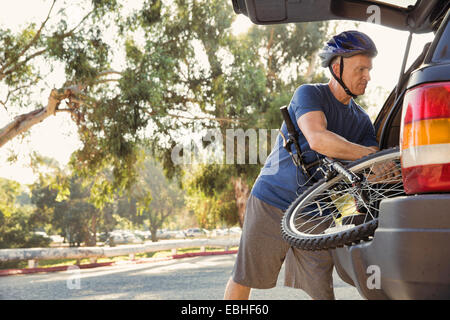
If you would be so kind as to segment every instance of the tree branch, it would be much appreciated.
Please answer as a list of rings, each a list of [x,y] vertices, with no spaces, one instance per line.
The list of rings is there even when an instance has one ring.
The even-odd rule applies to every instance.
[[[18,135],[28,130],[33,126],[41,122],[50,116],[55,114],[58,107],[62,100],[69,97],[73,94],[72,90],[68,89],[59,90],[53,89],[50,94],[47,106],[16,117],[12,122],[8,124],[4,127],[0,129],[0,147],[1,147]]]
[[[16,61],[11,61],[5,64],[1,70],[0,69],[0,74],[3,74],[6,68],[7,68],[12,64],[18,61],[19,58],[21,57],[30,49],[32,45],[36,43],[39,38],[44,27],[48,21],[50,17],[50,15],[56,2],[56,0],[54,0],[49,11],[47,16],[45,20],[41,25],[40,28],[36,34],[33,38],[22,50],[17,57]],[[4,77],[4,76],[0,78],[0,80]]]
[[[36,43],[40,36],[45,25],[49,19],[54,6],[57,0],[54,0],[47,17],[36,34],[31,41],[27,44],[16,58],[16,59],[6,63],[0,70],[0,81],[6,77],[6,75],[10,74],[15,71],[19,67],[25,64],[34,58],[45,53],[48,49],[43,49],[36,52],[27,57],[22,61],[19,62],[19,60],[29,49],[32,45]],[[83,18],[73,29],[58,36],[62,38],[65,38],[73,34],[78,27],[96,10],[92,10],[86,15]],[[109,72],[112,73],[117,73],[115,72]]]
[[[100,77],[112,74],[122,75],[122,73],[118,71],[112,70],[106,70],[104,71],[99,73],[97,77],[97,78],[101,78]]]
[[[0,104],[2,104],[5,110],[8,111],[6,105],[9,100],[10,96],[15,92],[25,88],[27,88],[31,86],[31,82],[30,84],[21,86],[18,87],[13,89],[14,90],[9,90],[5,99],[5,101],[1,101],[0,99]]]
[[[94,82],[93,84],[98,85],[96,84],[101,84],[111,82],[117,82],[121,79],[102,79],[104,80],[99,80]]]
[[[61,35],[63,38],[73,35],[73,34],[80,25],[96,10],[94,9],[92,10],[82,18],[82,20],[72,29],[68,32],[64,33]]]
[[[238,123],[241,121],[245,120],[246,119],[240,118],[232,119],[228,118],[210,117],[200,117],[196,116],[190,117],[186,116],[178,115],[167,113],[168,116],[175,118],[180,118],[192,120],[208,120],[222,122],[227,122]]]
[[[0,81],[9,74],[10,74],[16,70],[21,66],[25,64],[32,59],[46,52],[47,50],[48,49],[43,49],[41,50],[36,52],[26,58],[23,61],[19,62],[11,67],[9,70],[3,70],[3,72],[0,71]]]
[[[247,119],[241,118],[232,119],[228,118],[210,117],[206,117],[192,116],[192,117],[181,115],[177,115],[169,113],[167,113],[167,115],[173,118],[179,118],[191,120],[208,120],[222,122],[227,122],[238,123],[242,121],[244,121]],[[152,110],[154,111],[146,111],[147,115],[152,116],[157,115],[156,111]]]

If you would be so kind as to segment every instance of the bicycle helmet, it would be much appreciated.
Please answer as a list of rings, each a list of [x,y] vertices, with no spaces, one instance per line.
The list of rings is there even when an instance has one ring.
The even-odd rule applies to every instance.
[[[356,99],[356,96],[347,87],[342,80],[343,65],[343,57],[347,58],[359,54],[365,54],[371,57],[375,57],[378,52],[374,43],[367,35],[358,31],[352,30],[343,32],[335,36],[330,40],[326,44],[319,55],[322,60],[322,66],[329,68],[332,75],[340,84],[344,89],[346,93]],[[330,64],[333,59],[339,56],[341,57],[340,66],[340,71],[341,78],[338,78],[333,71]]]

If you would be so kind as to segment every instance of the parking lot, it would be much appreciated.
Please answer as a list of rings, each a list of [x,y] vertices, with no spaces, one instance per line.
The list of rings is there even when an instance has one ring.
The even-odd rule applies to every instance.
[[[181,230],[170,230],[164,229],[158,230],[156,236],[158,240],[181,239],[204,238],[217,238],[240,237],[242,231],[240,227],[233,227],[229,228],[220,228],[212,230],[209,230],[201,228],[189,228]],[[97,246],[107,245],[111,246],[123,244],[141,244],[152,240],[152,235],[150,231],[138,230],[124,230],[118,229],[105,234],[104,232],[97,234]],[[44,232],[37,232],[41,236],[50,238],[52,242],[51,247],[68,246],[67,240],[59,235],[48,235]]]

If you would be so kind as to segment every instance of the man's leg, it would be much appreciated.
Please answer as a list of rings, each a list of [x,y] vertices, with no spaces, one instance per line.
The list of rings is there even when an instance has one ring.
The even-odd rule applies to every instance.
[[[295,248],[291,248],[286,255],[285,266],[285,286],[301,289],[305,291],[311,298],[322,300],[335,300],[332,275],[334,263],[330,252],[326,250],[320,251],[306,251]]]
[[[224,300],[248,300],[250,294],[251,288],[241,285],[233,281],[233,280],[230,276],[230,278],[227,284],[224,296]]]
[[[247,202],[244,224],[237,255],[231,278],[228,282],[224,296],[225,299],[248,299],[250,294],[251,288],[263,289],[267,289],[275,287],[281,266],[290,247],[282,238],[280,230],[280,225],[283,213],[282,210],[269,205],[251,195]]]

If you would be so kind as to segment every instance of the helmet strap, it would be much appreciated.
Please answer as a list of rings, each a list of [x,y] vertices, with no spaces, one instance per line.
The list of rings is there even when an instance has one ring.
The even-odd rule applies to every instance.
[[[338,78],[334,72],[333,73],[332,67],[330,64],[329,69],[331,73],[334,78],[342,87],[346,93],[348,95],[352,97],[352,98],[356,98],[357,96],[350,91],[343,81],[342,78],[344,66],[344,63],[343,56],[340,56],[340,78]]]

